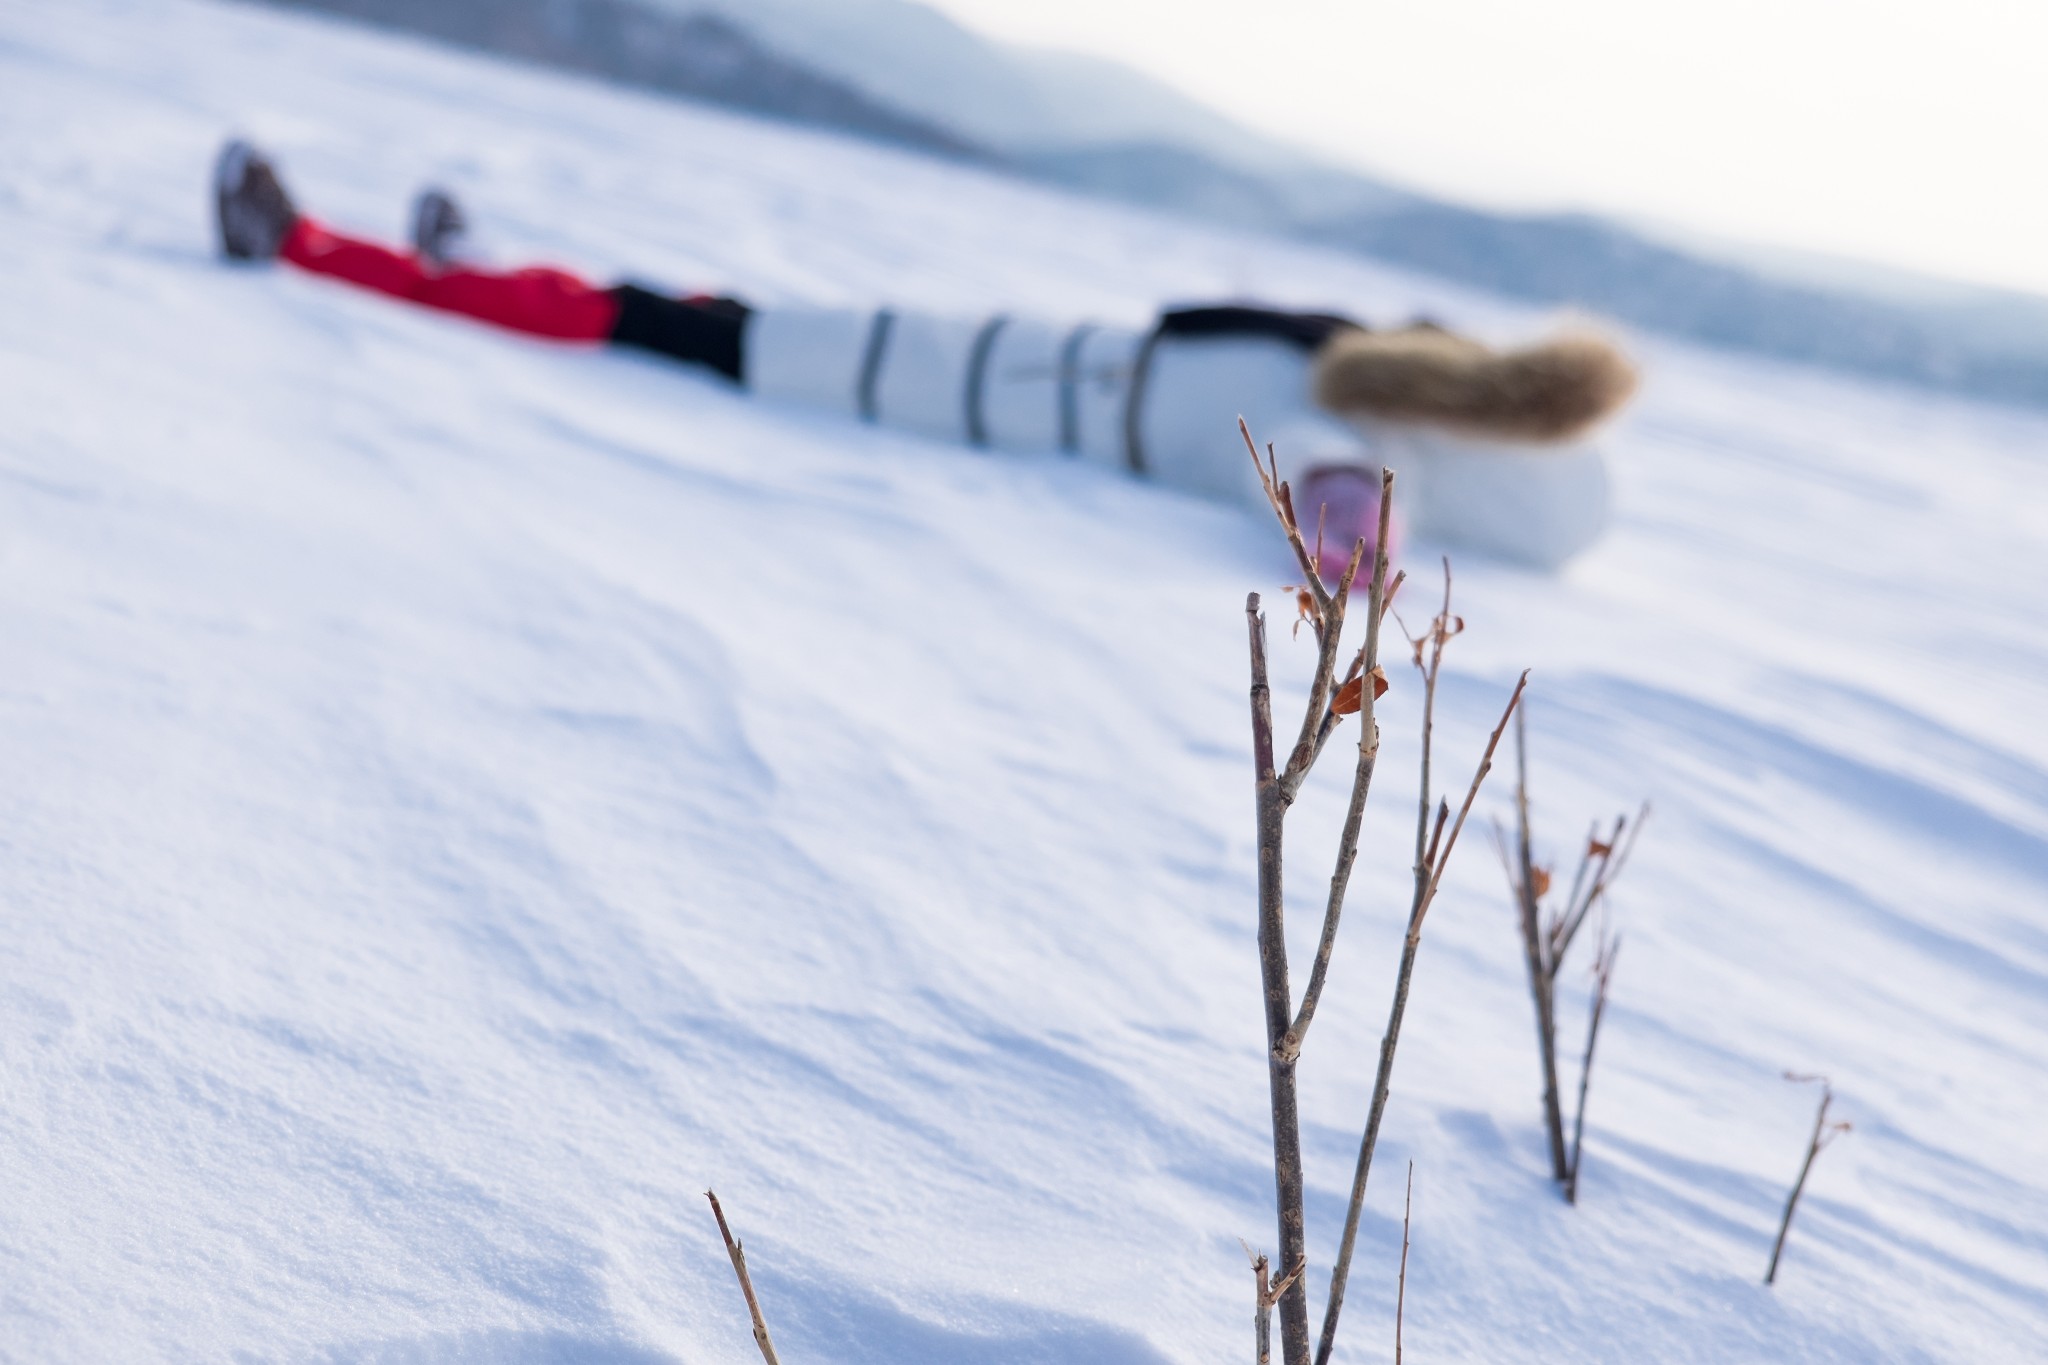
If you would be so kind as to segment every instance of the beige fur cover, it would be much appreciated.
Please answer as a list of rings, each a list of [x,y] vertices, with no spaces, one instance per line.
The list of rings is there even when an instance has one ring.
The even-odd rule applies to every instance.
[[[1590,331],[1569,330],[1528,346],[1502,351],[1425,323],[1392,332],[1345,330],[1329,338],[1316,355],[1314,382],[1317,402],[1332,412],[1435,425],[1486,438],[1539,443],[1560,442],[1576,437],[1622,406],[1638,386],[1636,369],[1612,342]]]

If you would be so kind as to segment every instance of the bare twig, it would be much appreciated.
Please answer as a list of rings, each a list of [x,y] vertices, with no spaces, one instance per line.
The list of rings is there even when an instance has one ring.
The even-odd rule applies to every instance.
[[[734,1238],[715,1193],[707,1189],[706,1194],[740,1284],[751,1318],[754,1338],[767,1365],[779,1365],[746,1265],[741,1244]]]
[[[1450,612],[1450,569],[1446,560],[1444,606],[1423,637],[1410,637],[1416,666],[1422,674],[1424,693],[1421,765],[1423,789],[1419,805],[1414,874],[1415,887],[1388,1023],[1381,1043],[1379,1063],[1338,1254],[1333,1269],[1325,1316],[1315,1359],[1317,1365],[1329,1365],[1374,1153],[1390,1092],[1392,1071],[1424,924],[1461,831],[1527,683],[1527,672],[1522,673],[1486,746],[1457,815],[1446,836],[1447,803],[1441,804],[1432,835],[1429,782],[1434,700],[1444,646],[1463,629],[1463,621]]]
[[[1401,1365],[1403,1350],[1403,1323],[1405,1303],[1405,1274],[1410,1243],[1410,1218],[1412,1210],[1412,1187],[1413,1165],[1412,1159],[1408,1164],[1406,1190],[1404,1201],[1403,1238],[1397,1292],[1397,1307],[1394,1361],[1395,1365]]]
[[[1579,903],[1594,854],[1600,845],[1598,821],[1590,825],[1572,885],[1567,894],[1566,905],[1574,905]]]
[[[1302,1274],[1306,1263],[1299,1263],[1276,1284],[1269,1284],[1270,1261],[1263,1253],[1255,1254],[1240,1238],[1240,1245],[1244,1247],[1255,1277],[1256,1298],[1255,1331],[1257,1365],[1270,1365],[1270,1313],[1274,1305]]]
[[[1366,640],[1351,673],[1360,680],[1358,715],[1360,723],[1359,751],[1352,789],[1326,903],[1323,927],[1308,985],[1284,1043],[1294,1055],[1298,1055],[1322,993],[1357,852],[1363,814],[1374,775],[1379,748],[1379,732],[1376,720],[1379,639],[1388,569],[1387,548],[1394,474],[1383,470],[1379,524],[1370,591]]]
[[[1374,682],[1373,690],[1376,697],[1384,692],[1386,685],[1383,671],[1368,674],[1366,647],[1361,646],[1344,675],[1338,692],[1334,693],[1317,731],[1309,762],[1311,767],[1348,711],[1339,709],[1338,701],[1343,689],[1355,680],[1370,676]],[[1374,613],[1376,619],[1384,619],[1406,577],[1405,571],[1399,571],[1387,582],[1380,610]],[[1393,478],[1391,471],[1383,471],[1383,509],[1390,506]],[[1375,639],[1372,669],[1378,670],[1377,642]],[[1386,517],[1382,517],[1381,544],[1385,543]]]
[[[1303,1178],[1296,1085],[1297,1062],[1326,985],[1379,750],[1375,703],[1386,682],[1380,663],[1380,631],[1402,577],[1387,578],[1393,474],[1384,470],[1364,644],[1339,675],[1348,597],[1362,565],[1367,542],[1357,539],[1335,588],[1326,583],[1320,568],[1325,523],[1319,511],[1314,547],[1305,538],[1291,489],[1279,476],[1277,454],[1269,445],[1263,455],[1244,421],[1238,426],[1268,502],[1295,556],[1304,584],[1293,590],[1299,621],[1313,627],[1318,654],[1295,746],[1282,757],[1276,746],[1263,614],[1256,593],[1247,598],[1258,855],[1258,940],[1267,1031],[1280,1263],[1296,1270],[1260,1296],[1279,1306],[1284,1365],[1310,1365],[1304,1288]],[[1317,1360],[1328,1364],[1373,1152],[1388,1099],[1392,1066],[1425,918],[1527,678],[1518,681],[1455,817],[1448,802],[1437,801],[1433,823],[1430,768],[1436,686],[1445,645],[1465,627],[1450,610],[1451,574],[1444,562],[1444,604],[1424,636],[1409,640],[1424,683],[1422,760],[1413,898],[1396,987]],[[1297,1009],[1293,1007],[1286,950],[1282,869],[1285,816],[1338,724],[1355,710],[1361,722],[1358,755],[1310,979]],[[1258,1326],[1262,1352],[1270,1345],[1264,1316]]]
[[[1620,944],[1619,937],[1609,937],[1603,924],[1599,946],[1594,965],[1595,984],[1583,1057],[1564,1193],[1568,1203],[1575,1204],[1582,1157],[1582,1145],[1590,1075],[1598,1033],[1608,998],[1613,966]]]
[[[1543,1104],[1554,1178],[1561,1182],[1568,1178],[1568,1159],[1564,1144],[1555,1039],[1554,970],[1541,929],[1539,880],[1542,874],[1534,865],[1527,781],[1526,712],[1516,715],[1517,786],[1515,800],[1516,828],[1516,863],[1509,868],[1509,879],[1514,893],[1538,1029],[1540,1061],[1543,1074]],[[1587,860],[1582,859],[1574,890],[1575,896],[1583,882]]]
[[[1825,1076],[1800,1074],[1787,1072],[1784,1079],[1798,1083],[1820,1083],[1822,1092],[1809,1144],[1799,1172],[1787,1200],[1774,1246],[1765,1281],[1767,1285],[1773,1284],[1797,1204],[1817,1156],[1838,1137],[1851,1130],[1852,1124],[1842,1121],[1830,1122],[1828,1116],[1832,1100],[1831,1084]]]
[[[1257,1365],[1270,1365],[1270,1316],[1273,1299],[1269,1291],[1269,1259],[1260,1253],[1252,1260],[1255,1279],[1255,1340]]]
[[[1356,541],[1346,568],[1334,592],[1324,583],[1319,568],[1318,551],[1312,551],[1304,539],[1295,514],[1290,487],[1278,478],[1277,459],[1270,445],[1263,460],[1243,418],[1238,425],[1269,502],[1284,531],[1303,576],[1308,599],[1302,606],[1319,643],[1318,658],[1297,742],[1279,776],[1279,789],[1285,803],[1291,804],[1321,748],[1323,722],[1330,718],[1344,617],[1350,591],[1366,551],[1363,539]],[[1391,473],[1383,473],[1383,486],[1391,489]],[[1376,561],[1384,560],[1384,535]],[[1386,499],[1382,498],[1382,521],[1386,514]],[[1376,634],[1376,618],[1369,628]],[[1375,604],[1383,594],[1374,592]]]
[[[1238,423],[1241,436],[1251,456],[1266,496],[1285,532],[1318,612],[1325,610],[1333,600],[1320,575],[1317,559],[1304,540],[1296,517],[1289,486],[1279,478],[1276,459],[1270,445],[1263,459],[1245,421],[1241,416]]]
[[[1556,982],[1565,956],[1583,924],[1604,899],[1625,866],[1650,808],[1646,802],[1632,823],[1622,815],[1603,838],[1597,822],[1588,834],[1563,905],[1546,917],[1541,904],[1553,884],[1549,870],[1535,864],[1528,784],[1525,712],[1516,718],[1517,778],[1513,843],[1496,823],[1496,841],[1514,900],[1537,1029],[1543,1084],[1543,1112],[1552,1173],[1569,1202],[1575,1202],[1578,1153],[1588,1075],[1582,1070],[1578,1113],[1568,1148],[1562,1105],[1557,1041]],[[1587,1066],[1605,997],[1609,962],[1598,968],[1599,988],[1587,1044]]]
[[[1257,593],[1248,596],[1246,608],[1251,661],[1251,705],[1254,746],[1258,865],[1258,942],[1267,1028],[1269,1092],[1274,1142],[1274,1166],[1279,1246],[1283,1265],[1300,1261],[1305,1255],[1305,1227],[1295,1059],[1282,1044],[1292,1021],[1293,1003],[1286,955],[1282,874],[1282,845],[1286,804],[1275,765],[1264,621]],[[1280,1301],[1283,1348],[1289,1365],[1302,1365],[1296,1343],[1306,1343],[1306,1295],[1297,1287]]]
[[[1305,580],[1296,604],[1317,637],[1317,659],[1296,743],[1283,762],[1276,751],[1264,621],[1257,593],[1248,597],[1246,606],[1252,680],[1250,697],[1255,761],[1259,915],[1258,940],[1266,1018],[1280,1264],[1297,1267],[1272,1292],[1280,1309],[1282,1346],[1287,1365],[1308,1365],[1307,1299],[1299,1272],[1306,1262],[1296,1065],[1325,983],[1379,747],[1374,704],[1384,676],[1378,665],[1379,628],[1387,604],[1387,544],[1393,475],[1383,471],[1380,529],[1374,559],[1365,645],[1340,682],[1337,675],[1347,604],[1367,546],[1359,538],[1334,591],[1323,582],[1316,553],[1304,541],[1289,486],[1278,478],[1277,457],[1269,446],[1263,459],[1244,422],[1239,427],[1271,507],[1285,533]],[[1307,989],[1297,1011],[1292,997],[1285,937],[1282,851],[1286,813],[1338,723],[1354,710],[1359,714],[1361,738],[1350,803],[1326,903],[1323,931]]]
[[[1574,886],[1574,894],[1553,921],[1550,931],[1550,955],[1553,972],[1589,914],[1600,902],[1627,864],[1637,837],[1650,812],[1650,805],[1645,801],[1632,825],[1626,816],[1617,817],[1612,831],[1604,841],[1598,837],[1597,828],[1589,839]],[[1589,866],[1593,870],[1590,884],[1585,880]]]

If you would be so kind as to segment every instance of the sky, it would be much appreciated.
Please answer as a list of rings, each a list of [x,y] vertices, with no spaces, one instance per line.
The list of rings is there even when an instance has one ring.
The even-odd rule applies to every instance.
[[[931,0],[959,20],[995,37],[1104,55],[1137,66],[1247,123],[1399,182],[1493,208],[1586,208],[1756,245],[1815,251],[2048,294],[2048,2],[2036,0],[1426,0],[1262,0],[1256,5],[1205,0]]]

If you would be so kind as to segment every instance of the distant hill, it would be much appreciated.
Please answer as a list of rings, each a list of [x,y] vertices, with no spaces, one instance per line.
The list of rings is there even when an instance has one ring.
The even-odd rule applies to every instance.
[[[1090,144],[1016,153],[1013,164],[1037,177],[1080,190],[1234,226],[1292,236],[1304,235],[1304,225],[1371,219],[1433,202],[1364,178],[1307,168],[1285,171],[1244,168],[1172,143]]]
[[[1927,301],[1907,301],[1870,290],[1832,289],[1681,251],[1597,218],[1582,215],[1506,216],[1422,201],[1379,213],[1297,225],[1302,234],[1379,258],[1535,301],[1569,303],[1643,327],[1711,344],[2013,402],[2048,404],[2048,300],[1957,286]]]
[[[1573,306],[1685,339],[2005,401],[2048,406],[2048,299],[1812,259],[1792,260],[1668,239],[1592,215],[1504,215],[1443,202],[1335,167],[1242,126],[1155,80],[1109,61],[1011,46],[975,34],[916,0],[262,0],[267,4],[339,14],[506,55],[1000,168],[1069,188],[1234,227],[1321,242],[1537,303]]]
[[[276,7],[327,13],[619,82],[809,124],[825,126],[937,154],[978,157],[986,154],[949,130],[870,97],[854,85],[772,52],[740,26],[713,12],[678,14],[632,0],[261,0]]]
[[[1172,87],[1121,63],[1079,54],[1013,45],[977,34],[920,0],[639,0],[671,14],[717,13],[780,53],[849,84],[874,98],[1010,158],[1052,149],[1128,143],[1166,144],[1191,149],[1233,164],[1274,170],[1311,166],[1315,160],[1282,140],[1257,133]]]

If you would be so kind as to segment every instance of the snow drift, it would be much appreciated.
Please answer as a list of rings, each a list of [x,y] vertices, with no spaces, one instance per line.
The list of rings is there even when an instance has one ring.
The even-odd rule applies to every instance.
[[[774,410],[659,362],[553,349],[209,255],[203,175],[220,136],[244,129],[274,144],[308,204],[348,225],[396,231],[406,194],[432,176],[466,193],[499,253],[777,298],[1140,318],[1161,300],[1249,294],[1397,320],[1420,308],[1506,338],[1529,319],[1328,254],[1170,225],[923,161],[288,17],[182,0],[0,7],[0,1192],[0,1356],[12,1359],[745,1361],[753,1347],[700,1191],[716,1185],[739,1229],[788,1360],[1097,1362],[1224,1359],[1247,1349],[1249,1282],[1236,1239],[1271,1240],[1251,883],[1241,595],[1286,581],[1275,535],[1253,519],[1083,467],[995,458]],[[1617,449],[1617,530],[1562,580],[1461,563],[1467,634],[1445,683],[1445,754],[1463,753],[1529,664],[1539,820],[1562,852],[1590,816],[1653,797],[1659,813],[1621,890],[1626,931],[1576,1212],[1548,1188],[1522,968],[1499,870],[1468,844],[1432,917],[1378,1169],[1418,1164],[1406,1342],[1418,1360],[2023,1360],[2048,1331],[2047,1087],[2048,677],[2048,422],[1663,348]],[[1403,788],[1384,784],[1305,1082],[1312,1247],[1327,1265],[1384,1007],[1403,880]],[[1774,1293],[1757,1283],[1811,1110],[1782,1068],[1828,1071],[1857,1132],[1822,1159]],[[1399,1182],[1381,1176],[1351,1288],[1347,1359],[1377,1352],[1390,1320]],[[1384,706],[1392,775],[1413,755],[1413,689],[1399,673]]]

